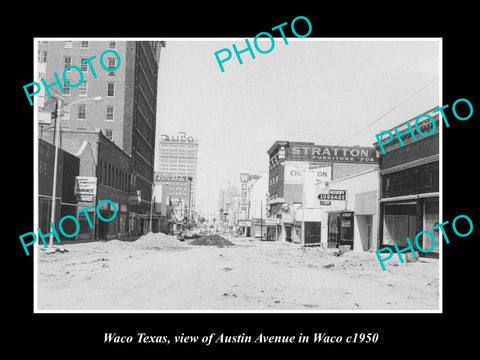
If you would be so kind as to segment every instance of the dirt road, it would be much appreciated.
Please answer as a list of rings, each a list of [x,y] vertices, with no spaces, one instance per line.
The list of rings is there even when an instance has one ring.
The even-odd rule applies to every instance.
[[[303,248],[296,244],[276,242],[270,242],[241,238],[229,238],[236,245],[229,247],[203,246],[193,245],[162,234],[149,234],[134,242],[111,241],[60,246],[69,251],[51,253],[39,248],[38,255],[38,310],[263,310],[439,310],[439,260],[423,259],[417,262],[401,264],[397,259],[386,262],[387,271],[382,271],[375,254],[347,252],[337,258],[331,250],[316,248]]]

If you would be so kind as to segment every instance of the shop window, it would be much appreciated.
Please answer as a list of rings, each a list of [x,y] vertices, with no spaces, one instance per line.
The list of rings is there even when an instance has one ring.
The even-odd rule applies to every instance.
[[[391,197],[423,193],[438,192],[439,190],[439,162],[433,162],[406,169],[389,174],[383,175],[382,188],[384,197]]]
[[[416,234],[416,204],[393,204],[391,205],[386,205],[384,210],[383,233],[383,244],[392,246],[396,243],[400,247],[404,247],[409,246],[405,239],[408,237],[414,241]]]

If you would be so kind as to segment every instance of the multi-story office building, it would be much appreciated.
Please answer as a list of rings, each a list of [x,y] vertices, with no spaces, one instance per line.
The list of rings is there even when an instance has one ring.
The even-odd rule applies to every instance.
[[[225,189],[221,189],[219,192],[219,214],[221,222],[228,222],[233,219],[234,213],[236,209],[236,203],[237,203],[236,199],[240,199],[240,192],[237,187],[229,184],[229,186]]]
[[[136,234],[145,233],[148,226],[154,171],[157,83],[160,49],[165,46],[164,42],[152,41],[39,41],[38,48],[39,72],[43,72],[47,89],[43,87],[38,99],[39,107],[39,137],[52,130],[53,125],[49,115],[52,108],[49,94],[58,101],[58,117],[60,125],[60,140],[63,133],[77,133],[80,139],[85,133],[100,132],[131,158],[127,176],[127,184],[124,188],[127,194],[135,194],[135,201],[129,202],[130,233]],[[102,157],[98,154],[99,145],[92,142],[93,156],[97,166]],[[61,139],[61,147],[66,146]]]
[[[156,173],[156,182],[162,186],[163,190],[172,201],[183,201],[186,205],[184,216],[192,217],[195,211],[197,163],[198,141],[184,132],[180,132],[175,136],[165,135],[161,134],[156,153],[156,163],[155,167]]]

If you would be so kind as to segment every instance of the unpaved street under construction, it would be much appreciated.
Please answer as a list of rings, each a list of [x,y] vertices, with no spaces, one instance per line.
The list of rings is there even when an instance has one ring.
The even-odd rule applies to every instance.
[[[297,244],[278,242],[270,242],[238,237],[228,237],[234,245],[221,247],[194,245],[189,241],[181,242],[172,236],[150,233],[133,242],[114,240],[105,242],[75,243],[57,246],[57,251],[48,251],[41,247],[37,248],[37,298],[38,310],[101,310],[105,311],[124,310],[172,311],[195,310],[199,311],[224,310],[258,310],[262,311],[281,310],[319,311],[330,310],[439,310],[439,260],[425,259],[410,263],[402,263],[393,258],[386,263],[386,272],[382,270],[374,253],[362,252],[347,252],[337,257],[332,249],[304,248]]]

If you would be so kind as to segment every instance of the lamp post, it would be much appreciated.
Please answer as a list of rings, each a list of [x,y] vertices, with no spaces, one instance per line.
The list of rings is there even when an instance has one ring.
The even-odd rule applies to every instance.
[[[189,182],[189,205],[188,210],[189,208],[188,217],[190,223],[191,221],[191,198],[192,196],[191,189],[193,177],[189,176],[188,178]]]
[[[50,221],[53,224],[55,220],[56,204],[56,198],[57,176],[58,156],[59,140],[61,132],[61,124],[57,124],[59,116],[58,114],[62,112],[66,107],[78,103],[92,100],[98,102],[104,99],[100,96],[96,96],[98,97],[80,99],[70,103],[63,105],[59,110],[59,100],[57,97],[53,97],[56,101],[55,105],[54,120],[54,148],[55,146],[54,163],[53,185],[52,194],[52,205]],[[49,238],[49,246],[52,246],[53,242],[53,232]],[[57,128],[59,128],[59,133],[57,136]]]
[[[153,209],[155,201],[154,190],[155,192],[155,178],[153,182],[152,181],[151,199],[150,217],[149,230],[149,232],[152,232],[152,221]]]

